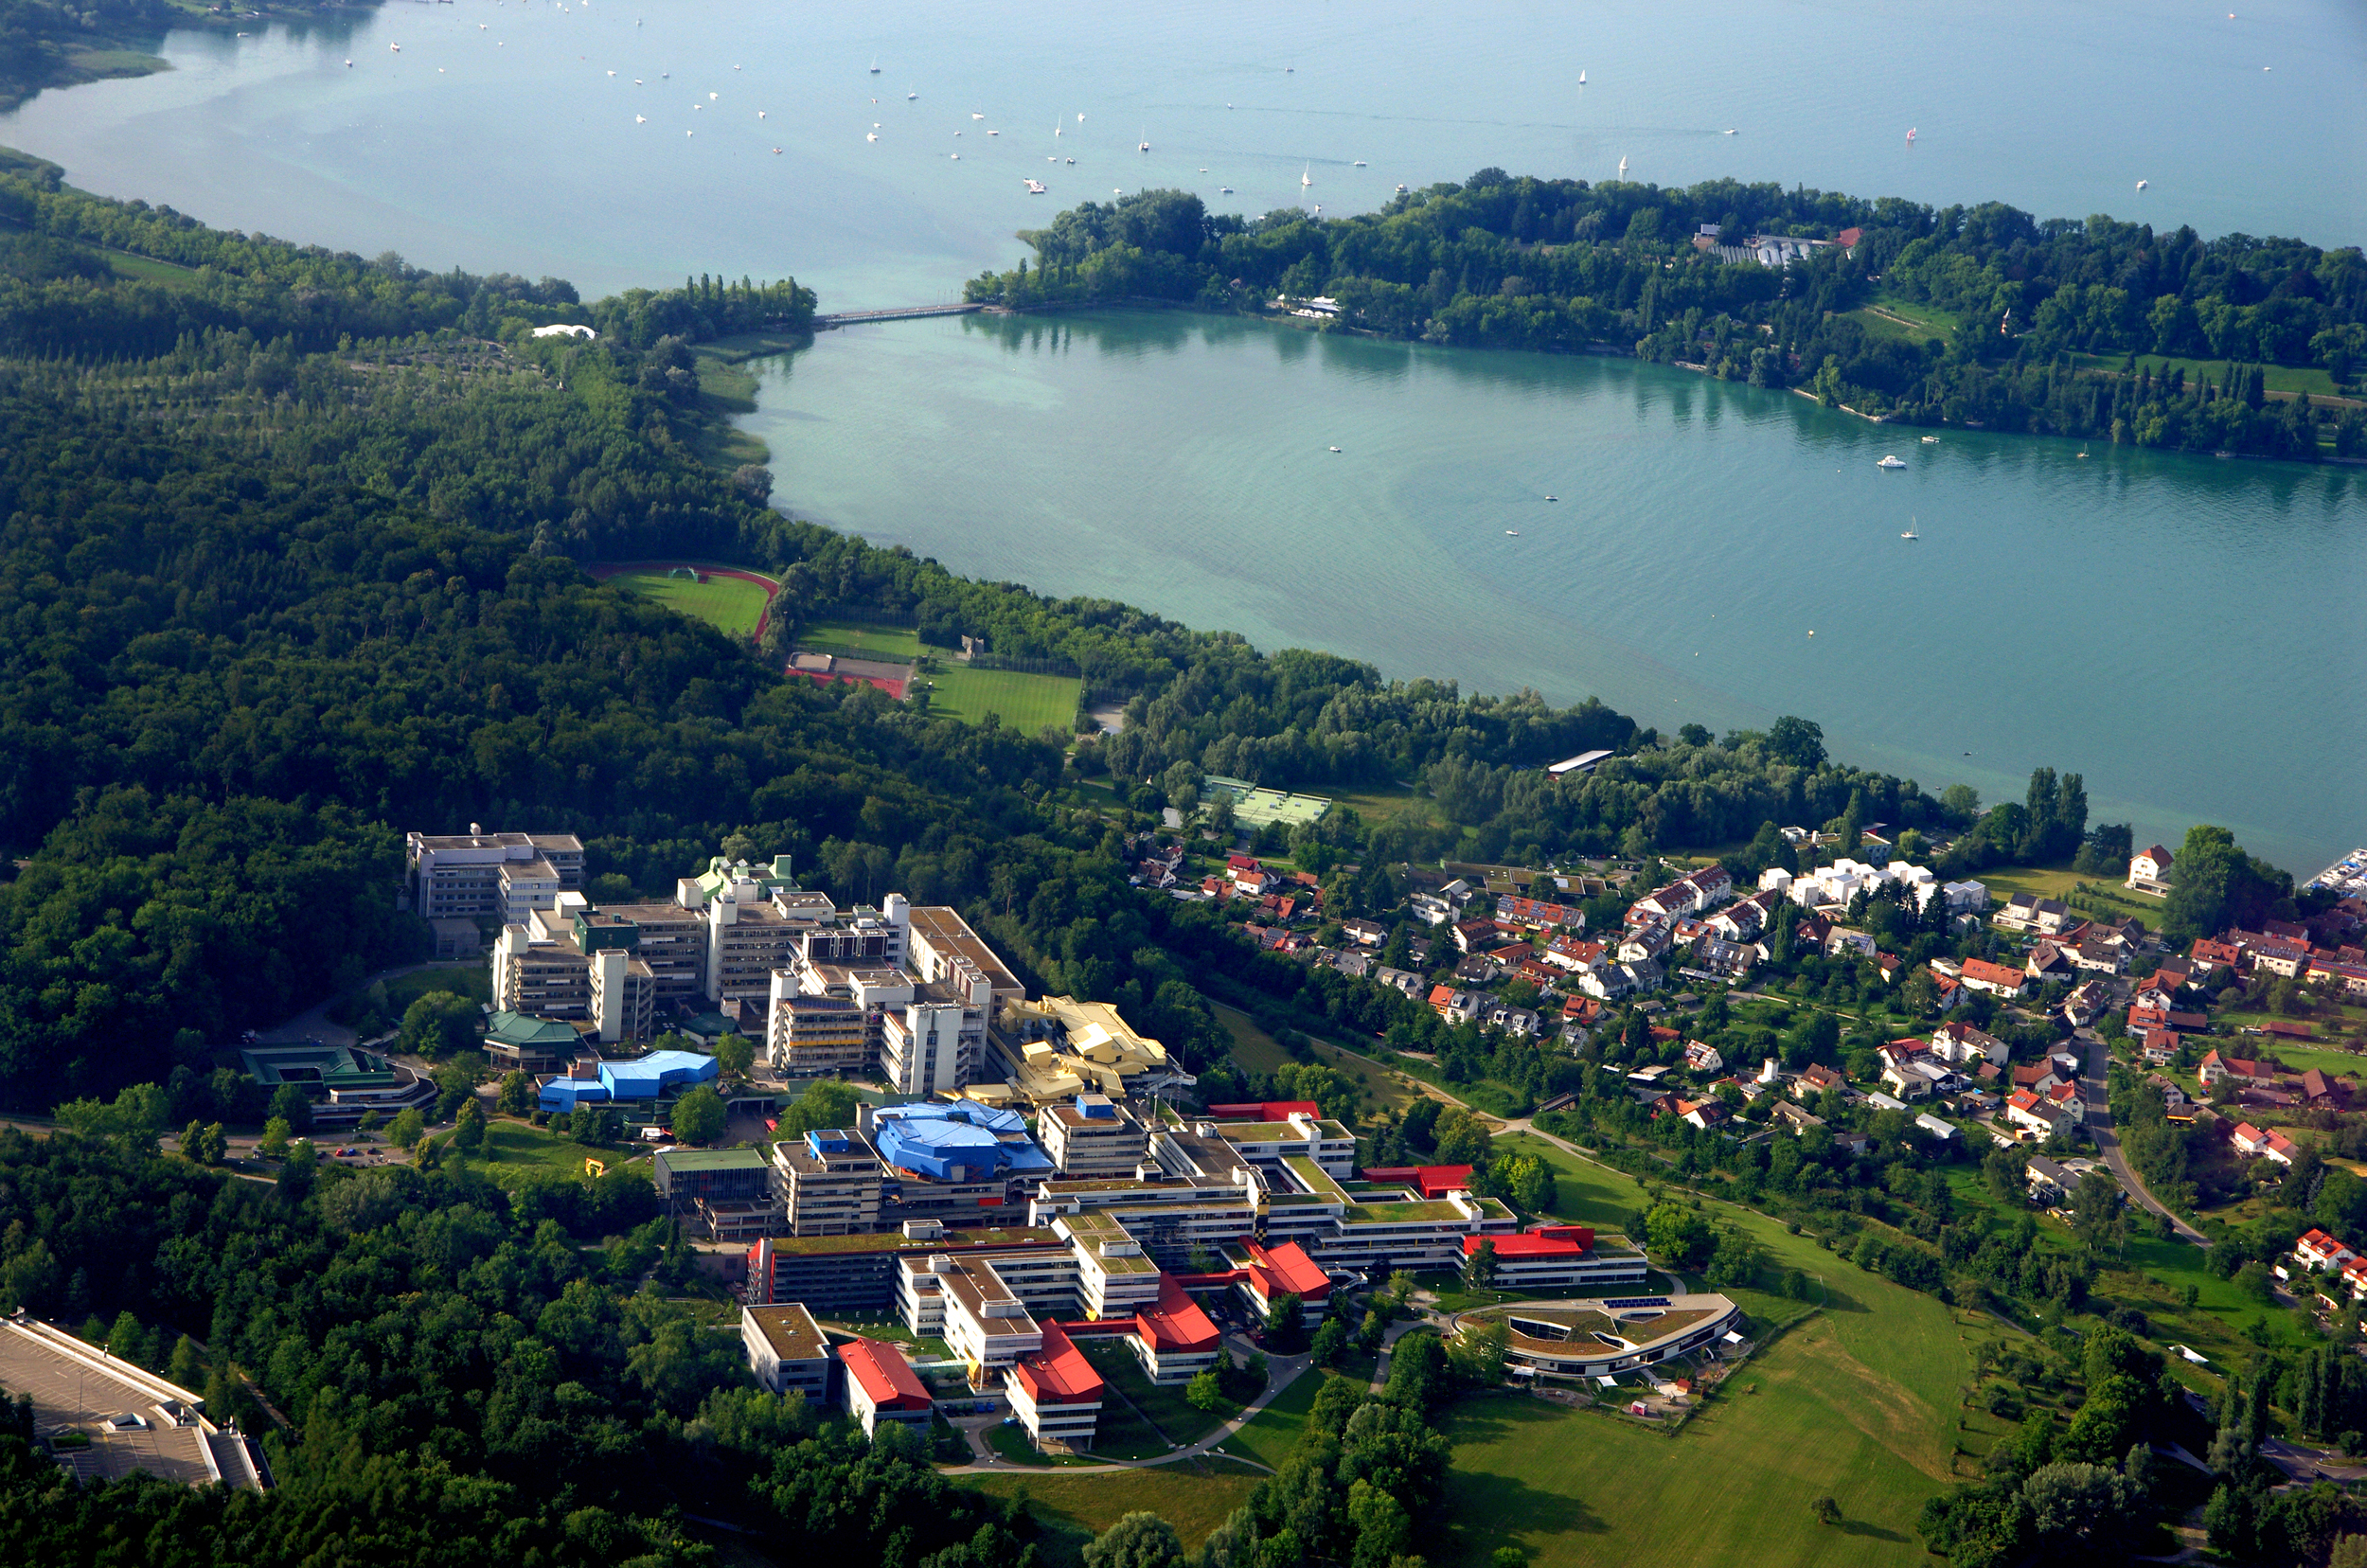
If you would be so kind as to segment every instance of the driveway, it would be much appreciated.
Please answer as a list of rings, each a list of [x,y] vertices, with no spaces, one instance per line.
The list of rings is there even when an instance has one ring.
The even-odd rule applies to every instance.
[[[2086,1037],[2088,1069],[2080,1083],[2086,1105],[2087,1128],[2104,1160],[2126,1192],[2145,1211],[2169,1219],[2178,1236],[2206,1249],[2211,1244],[2209,1238],[2192,1225],[2173,1214],[2154,1197],[2128,1164],[2112,1126],[2107,1090],[2109,1058],[2109,1043],[2099,1037]]]

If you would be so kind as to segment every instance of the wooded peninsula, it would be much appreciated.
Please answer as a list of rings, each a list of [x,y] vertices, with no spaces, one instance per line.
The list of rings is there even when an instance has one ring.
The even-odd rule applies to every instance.
[[[1761,387],[1799,389],[1852,413],[1913,425],[1966,425],[2174,449],[2308,459],[2367,457],[2367,408],[2355,379],[2367,361],[2367,265],[2357,246],[2325,251],[2295,240],[2200,236],[2105,218],[2040,220],[1999,203],[1943,207],[1721,179],[1686,187],[1515,177],[1494,169],[1399,195],[1374,213],[1326,219],[1293,207],[1248,218],[1207,211],[1199,196],[1168,188],[1078,206],[1023,235],[1038,260],[970,280],[966,297],[1019,309],[1153,300],[1218,312],[1280,313],[1329,329],[1461,347],[1632,354]]]

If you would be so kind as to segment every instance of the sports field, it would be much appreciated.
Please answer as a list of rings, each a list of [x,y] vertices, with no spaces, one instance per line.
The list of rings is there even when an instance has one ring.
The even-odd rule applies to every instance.
[[[1031,736],[1048,724],[1067,736],[1074,728],[1081,685],[1077,678],[969,668],[948,662],[934,675],[925,678],[934,684],[930,714],[977,723],[990,711],[999,715],[1004,726]]]
[[[1255,829],[1276,823],[1291,826],[1317,821],[1332,804],[1328,798],[1296,794],[1261,787],[1245,780],[1212,775],[1202,778],[1201,793],[1210,800],[1221,793],[1233,799],[1236,822]]]
[[[2001,1327],[1863,1272],[1762,1217],[1714,1203],[1715,1220],[1738,1222],[1780,1268],[1799,1267],[1820,1280],[1826,1309],[1789,1329],[1735,1373],[1728,1388],[1670,1437],[1593,1412],[1571,1411],[1508,1393],[1456,1404],[1446,1427],[1455,1443],[1447,1522],[1428,1555],[1442,1568],[1479,1568],[1499,1546],[1520,1545],[1539,1568],[1745,1563],[1911,1563],[1925,1558],[1913,1526],[1923,1502],[1949,1486],[1961,1388],[1972,1381],[1972,1352]],[[1555,1152],[1558,1217],[1620,1227],[1644,1196],[1626,1176]],[[1816,1523],[1808,1504],[1826,1494],[1840,1503],[1844,1520],[1838,1527]],[[1514,1139],[1527,1151],[1549,1152],[1535,1139]]]
[[[729,635],[752,639],[769,597],[763,589],[744,579],[703,573],[703,581],[669,577],[665,569],[633,569],[617,572],[608,579],[635,593],[658,600],[684,615],[710,622]]]

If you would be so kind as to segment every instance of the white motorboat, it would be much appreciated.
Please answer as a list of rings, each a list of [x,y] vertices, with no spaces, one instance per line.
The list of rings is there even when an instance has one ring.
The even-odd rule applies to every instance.
[[[1026,179],[1024,183],[1027,192],[1032,195],[1039,195],[1046,193],[1047,188],[1042,182],[1033,179]]]
[[[1878,460],[1876,466],[1880,469],[1889,470],[1902,469],[1907,466],[1902,459],[1894,454],[1889,454]]]

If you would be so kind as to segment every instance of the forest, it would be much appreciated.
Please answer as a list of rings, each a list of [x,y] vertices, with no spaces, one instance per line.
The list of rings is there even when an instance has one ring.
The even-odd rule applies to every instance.
[[[703,419],[688,343],[811,312],[803,288],[696,278],[680,290],[573,306],[567,284],[436,274],[246,236],[24,175],[0,177],[0,198],[22,222],[1,249],[0,474],[0,840],[27,864],[0,892],[0,1099],[28,1110],[154,1080],[413,952],[419,936],[390,912],[402,831],[485,820],[582,835],[596,875],[659,894],[729,835],[796,860],[832,891],[961,904],[1039,981],[1142,1008],[1142,1027],[1199,1060],[1221,1057],[1225,1042],[1125,882],[1115,832],[1048,799],[1076,776],[1163,777],[1180,763],[1277,784],[1414,784],[1436,803],[1364,826],[1344,812],[1326,832],[1390,857],[1667,847],[1746,837],[1769,817],[1962,825],[1977,802],[1833,763],[1813,723],[1789,719],[1764,735],[1660,737],[1593,700],[1559,709],[1533,693],[1482,695],[1304,650],[1271,654],[1110,601],[1052,599],[783,516],[761,470],[715,471],[690,446]],[[1002,655],[1068,661],[1129,707],[1127,733],[1062,758],[1072,738],[931,720],[869,692],[783,682],[743,646],[587,579],[574,563],[667,551],[740,560],[783,575],[782,622],[822,614],[908,617],[939,641],[973,633]],[[113,274],[111,249],[195,264],[191,294],[246,313],[122,333],[116,298],[175,289]],[[1593,779],[1550,783],[1537,765],[1593,746],[1624,753]],[[608,323],[599,341],[531,338],[530,324],[555,312]],[[72,340],[28,292],[56,285],[87,296]]]
[[[2323,250],[2294,240],[2166,232],[2105,217],[2039,220],[1999,203],[1943,207],[1721,179],[1684,188],[1511,176],[1494,169],[1397,196],[1375,213],[1325,219],[1290,207],[1253,218],[1211,213],[1189,192],[1159,189],[1072,208],[1025,238],[1037,263],[970,280],[967,297],[1020,308],[1154,299],[1219,311],[1259,311],[1270,297],[1336,299],[1336,325],[1442,345],[1628,353],[1767,387],[1796,387],[1851,411],[1913,424],[1961,423],[2173,448],[2315,459],[2327,435],[2335,455],[2367,455],[2367,410],[2267,397],[2261,365],[2319,366],[2341,388],[2367,364],[2367,263],[2357,247]],[[1731,251],[1753,235],[1814,241],[1805,259],[1774,269]],[[1915,308],[1945,328],[1918,333],[1915,319],[1866,307]],[[2188,376],[2180,357],[2228,362],[2216,376]],[[2079,368],[2075,353],[2122,358],[2118,369]]]

